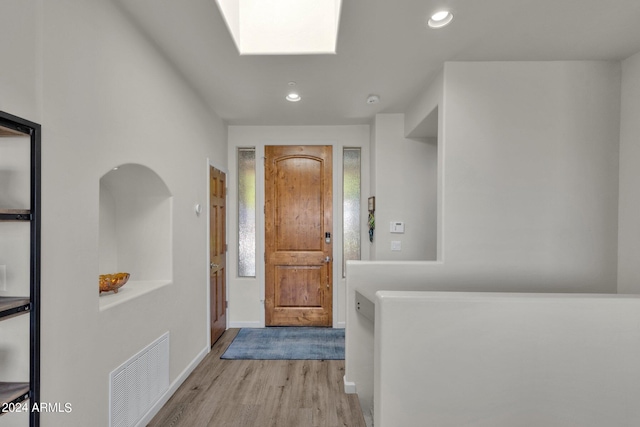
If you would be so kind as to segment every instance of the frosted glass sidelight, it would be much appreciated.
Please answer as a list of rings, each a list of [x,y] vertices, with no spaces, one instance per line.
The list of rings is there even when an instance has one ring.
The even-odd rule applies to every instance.
[[[238,153],[238,247],[238,277],[255,277],[256,273],[256,211],[255,207],[256,193],[256,175],[255,152],[255,148],[239,148]]]
[[[360,211],[361,189],[361,152],[360,148],[345,148],[343,152],[343,267],[342,276],[346,278],[346,260],[358,260],[361,258],[360,247]]]

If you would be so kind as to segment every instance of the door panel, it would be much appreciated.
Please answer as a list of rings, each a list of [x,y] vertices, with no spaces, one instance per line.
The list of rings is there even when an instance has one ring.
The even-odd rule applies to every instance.
[[[278,201],[275,219],[278,232],[276,236],[276,251],[322,251],[322,228],[324,221],[322,205],[322,162],[317,159],[291,157],[277,160],[276,166],[278,175],[273,183],[276,197]]]
[[[226,329],[226,208],[225,204],[226,194],[226,177],[224,173],[210,166],[210,290],[210,303],[211,345],[219,338]]]
[[[325,233],[332,233],[332,146],[266,146],[265,151],[265,209],[266,251],[265,255],[266,271],[265,308],[266,326],[332,326],[332,243],[325,240]]]
[[[322,294],[318,289],[317,283],[321,283],[322,279],[322,268],[315,266],[304,267],[296,266],[281,266],[275,266],[275,278],[276,290],[275,295],[276,299],[275,304],[276,307],[322,307]]]

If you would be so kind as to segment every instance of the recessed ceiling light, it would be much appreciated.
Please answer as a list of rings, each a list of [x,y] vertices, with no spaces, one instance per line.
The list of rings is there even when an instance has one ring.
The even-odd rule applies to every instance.
[[[291,92],[286,96],[286,100],[292,102],[297,102],[301,100],[301,98],[299,94],[295,92]]]
[[[450,11],[444,10],[436,12],[432,15],[428,22],[429,27],[434,28],[441,28],[447,25],[453,20],[453,15]]]

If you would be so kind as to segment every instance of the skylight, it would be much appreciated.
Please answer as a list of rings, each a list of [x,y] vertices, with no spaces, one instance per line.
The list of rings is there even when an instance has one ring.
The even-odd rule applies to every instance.
[[[277,55],[314,54],[335,54],[341,6],[342,0],[216,0],[240,54],[245,55]]]

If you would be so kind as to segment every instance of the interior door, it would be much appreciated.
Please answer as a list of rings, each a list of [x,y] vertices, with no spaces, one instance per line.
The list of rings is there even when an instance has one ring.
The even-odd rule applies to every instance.
[[[265,151],[265,224],[266,243],[265,262],[265,322],[267,326],[332,326],[332,146],[266,146]]]
[[[226,227],[226,211],[225,207],[226,191],[226,177],[224,173],[210,166],[210,283],[210,310],[211,344],[212,346],[226,329],[226,237],[225,233]]]

